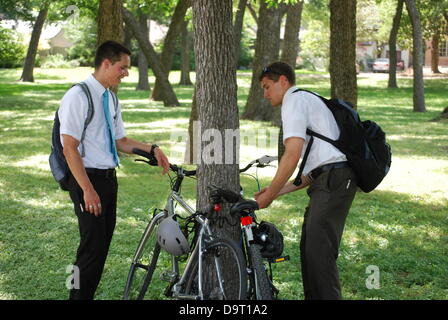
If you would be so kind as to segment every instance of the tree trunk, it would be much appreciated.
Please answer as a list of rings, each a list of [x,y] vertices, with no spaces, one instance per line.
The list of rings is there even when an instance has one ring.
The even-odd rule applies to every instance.
[[[419,13],[416,7],[414,0],[406,0],[406,4],[409,14],[411,21],[413,32],[413,71],[414,75],[413,82],[413,110],[416,112],[426,112],[424,92],[423,69],[423,62],[424,58],[423,53],[423,39]]]
[[[112,40],[121,43],[123,43],[125,39],[124,38],[123,21],[121,9],[122,5],[122,0],[100,0],[99,3],[98,17],[97,32],[97,47],[106,41]],[[116,93],[118,92],[118,86],[114,87],[110,89]]]
[[[295,70],[296,62],[297,57],[299,48],[299,35],[301,23],[301,19],[303,6],[303,0],[301,0],[294,4],[289,4],[287,7],[287,13],[285,25],[285,30],[282,48],[282,51],[280,60],[287,63]],[[279,130],[278,147],[278,151],[277,153],[279,161],[282,157],[284,153],[285,149],[283,142],[283,130],[281,124],[281,113],[274,113],[274,123],[280,126]]]
[[[278,60],[280,44],[281,8],[268,8],[266,2],[261,0],[258,18],[258,27],[255,48],[255,54],[252,67],[252,80],[248,98],[243,115],[244,119],[263,121],[271,121],[273,113],[273,108],[269,101],[263,98],[263,91],[260,85],[259,76],[263,68],[269,64]]]
[[[177,4],[174,12],[172,18],[168,31],[165,37],[164,42],[163,49],[161,55],[162,70],[166,73],[167,79],[171,69],[176,46],[177,39],[181,31],[181,29],[187,9],[191,6],[191,0],[179,0]],[[152,100],[159,101],[163,100],[164,93],[161,85],[160,80],[156,79],[156,80],[152,94]]]
[[[251,3],[249,2],[246,4],[248,9],[249,9],[249,11],[252,16],[252,17],[258,26],[258,17],[256,11],[253,7]]]
[[[138,83],[136,89],[137,90],[150,91],[150,87],[148,79],[148,63],[145,55],[139,47],[138,62],[138,66],[139,74]],[[149,40],[149,35],[148,18],[146,14],[140,13],[139,16],[139,23],[141,30],[143,34],[147,35]]]
[[[29,45],[27,52],[21,77],[20,79],[25,82],[34,82],[34,78],[33,74],[38,46],[40,37],[43,27],[45,21],[48,13],[48,4],[45,4],[45,7],[40,10],[34,25]]]
[[[247,3],[248,0],[239,0],[238,5],[238,10],[236,13],[233,26],[234,42],[234,56],[236,68],[238,69],[238,62],[240,54],[241,45],[241,41],[243,25],[244,16]]]
[[[129,10],[123,8],[123,17],[126,24],[128,24],[132,31],[139,44],[140,49],[144,52],[148,62],[152,69],[156,77],[156,79],[160,79],[160,84],[163,88],[164,92],[164,99],[163,101],[165,106],[178,106],[180,105],[171,85],[168,80],[167,76],[161,66],[162,65],[158,55],[149,41],[145,36],[140,30],[138,23],[135,18]]]
[[[192,85],[190,77],[190,46],[191,38],[188,29],[189,20],[185,20],[182,24],[181,31],[181,75],[179,85]]]
[[[99,0],[98,23],[98,29],[97,46],[108,40],[113,40],[123,44],[124,38],[123,24],[122,9],[122,0]]]
[[[198,113],[196,99],[196,86],[193,95],[190,116],[189,120],[188,135],[186,143],[186,150],[184,159],[184,163],[189,164],[194,164],[192,163],[199,164],[200,162],[200,158],[198,162],[197,150],[195,150],[195,146],[197,146],[198,142],[197,137],[198,139],[198,126],[195,124],[198,124]]]
[[[301,23],[301,18],[303,6],[303,0],[301,0],[294,4],[289,4],[287,7],[287,14],[285,26],[285,30],[283,42],[282,51],[280,60],[287,63],[294,69],[295,69],[299,46],[299,34]]]
[[[432,49],[431,50],[431,67],[432,73],[436,74],[441,73],[438,67],[439,63],[439,45],[440,35],[439,31],[438,31],[433,34],[431,44]]]
[[[356,65],[356,0],[330,0],[330,67],[331,93],[332,98],[339,98],[348,101],[356,108],[357,102],[357,88]]]
[[[395,15],[393,19],[393,23],[389,39],[389,57],[390,61],[389,66],[389,73],[388,88],[397,88],[396,71],[397,60],[396,47],[397,36],[399,30],[401,17],[403,9],[404,0],[398,0],[398,2]]]
[[[239,146],[239,129],[236,74],[233,51],[232,0],[226,0],[212,1],[208,0],[194,0],[193,5],[193,18],[195,38],[194,44],[196,68],[196,100],[202,136],[200,144],[202,152],[201,162],[198,167],[197,182],[197,210],[201,211],[208,210],[210,202],[208,186],[214,184],[238,192],[240,187],[239,178],[238,154]],[[232,225],[225,223],[222,227],[217,224],[211,226],[218,236],[240,239],[239,224]],[[228,206],[226,205],[220,214],[228,216]],[[233,138],[229,138],[229,133],[236,133],[236,144]],[[231,273],[232,266],[226,265],[224,269]]]
[[[131,42],[133,38],[133,36],[132,29],[131,31],[129,27],[125,22],[123,29],[124,35],[124,39],[123,44],[126,48],[130,49],[131,47]]]

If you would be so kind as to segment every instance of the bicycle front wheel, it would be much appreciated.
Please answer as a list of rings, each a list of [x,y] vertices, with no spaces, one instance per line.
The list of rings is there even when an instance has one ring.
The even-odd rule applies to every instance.
[[[194,266],[186,285],[186,293],[198,295],[202,294],[204,300],[242,300],[246,299],[247,291],[247,273],[242,252],[236,243],[228,239],[217,238],[209,242],[205,242],[205,247],[201,256],[201,264],[202,272],[199,274],[199,260],[197,260]]]
[[[153,218],[145,231],[143,235],[129,271],[123,297],[124,300],[140,300],[144,299],[158,264],[161,248],[157,241],[157,229],[159,220],[157,218]],[[163,291],[163,288],[159,288],[158,292]]]

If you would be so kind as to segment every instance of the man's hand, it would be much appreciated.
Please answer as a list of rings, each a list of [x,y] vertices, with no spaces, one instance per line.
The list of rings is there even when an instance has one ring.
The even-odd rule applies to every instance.
[[[84,197],[84,202],[85,208],[81,208],[82,211],[93,214],[98,217],[101,213],[101,203],[100,199],[91,182],[85,170],[82,160],[81,156],[78,151],[79,141],[72,137],[73,136],[63,134],[63,139],[64,145],[63,152],[71,172],[80,187],[83,191]]]
[[[272,201],[278,197],[280,191],[284,190],[284,187],[288,180],[294,172],[300,157],[304,141],[304,139],[296,137],[291,137],[285,140],[285,152],[279,164],[276,174],[269,187],[265,188],[256,194],[255,193],[255,198],[258,204],[260,209],[268,207],[272,202]]]
[[[158,147],[154,149],[154,155],[158,163],[158,166],[163,168],[163,172],[162,173],[163,175],[167,173],[169,171],[170,167],[169,160],[160,148],[161,147]]]
[[[269,187],[266,187],[262,189],[254,194],[255,201],[256,200],[257,200],[259,196],[265,192],[268,188]]]
[[[127,153],[132,154],[132,150],[135,148],[143,150],[149,153],[151,149],[151,145],[146,144],[130,138],[124,137],[117,140],[117,146],[118,150]],[[170,165],[168,159],[160,148],[159,146],[154,149],[154,157],[156,158],[159,167],[163,168],[162,174],[166,174],[170,169]]]
[[[275,198],[275,196],[272,196],[270,192],[269,187],[266,187],[264,188],[258,192],[255,193],[254,197],[259,207],[259,209],[263,209],[268,207],[272,202]]]
[[[84,195],[84,202],[85,206],[84,211],[93,214],[97,216],[101,215],[101,202],[99,197],[96,191],[92,188],[83,191]]]

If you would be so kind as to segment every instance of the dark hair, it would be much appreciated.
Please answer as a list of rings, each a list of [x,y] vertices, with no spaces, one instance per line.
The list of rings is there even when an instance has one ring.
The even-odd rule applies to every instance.
[[[95,60],[94,65],[97,70],[105,59],[109,59],[113,63],[120,61],[122,54],[126,54],[130,56],[131,54],[130,50],[121,44],[115,41],[110,40],[104,42],[97,48],[95,56]]]
[[[276,82],[277,82],[280,76],[282,75],[286,77],[290,84],[295,84],[295,75],[294,71],[290,65],[286,63],[282,62],[274,62],[263,69],[259,77],[259,81],[263,81],[261,80],[265,77]]]

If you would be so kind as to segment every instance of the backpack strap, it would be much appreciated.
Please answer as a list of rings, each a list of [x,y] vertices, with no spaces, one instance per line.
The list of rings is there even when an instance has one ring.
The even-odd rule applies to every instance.
[[[308,157],[314,140],[313,136],[311,134],[310,140],[309,142],[300,166],[299,171],[293,183],[295,186],[299,186],[302,182],[302,178],[301,177]]]
[[[118,99],[116,93],[111,90],[109,90],[110,94],[111,94],[114,105],[115,114],[115,118],[117,117],[118,107]]]
[[[333,145],[336,142],[312,130],[307,128],[306,133],[308,135],[310,135],[310,139],[308,143],[307,148],[304,155],[299,168],[299,171],[293,183],[295,186],[299,186],[302,182],[302,178],[301,177],[308,157],[313,143],[314,141],[314,137],[316,137],[325,141]],[[326,99],[319,95],[311,91],[300,89],[297,89],[291,93],[294,93],[302,91],[307,92],[316,96],[323,100],[327,100]]]
[[[74,85],[71,87],[78,85],[79,85],[85,94],[87,98],[88,102],[88,110],[86,119],[85,119],[83,131],[81,137],[80,144],[81,142],[81,157],[85,157],[85,150],[83,142],[85,137],[87,127],[91,121],[93,117],[94,113],[94,110],[92,96],[87,84],[85,82],[81,82],[79,83]]]

